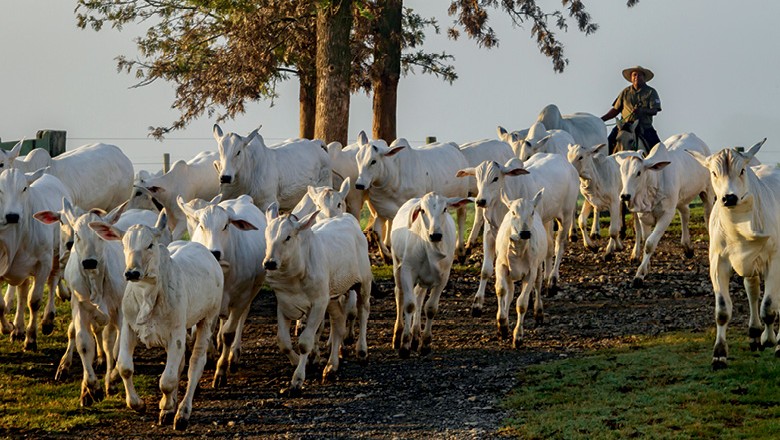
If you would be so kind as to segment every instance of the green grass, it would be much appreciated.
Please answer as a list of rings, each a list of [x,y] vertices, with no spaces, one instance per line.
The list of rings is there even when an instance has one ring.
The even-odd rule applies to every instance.
[[[22,432],[45,432],[49,434],[65,434],[68,430],[93,426],[100,423],[124,418],[137,417],[133,411],[125,408],[123,386],[118,382],[115,393],[90,408],[80,408],[79,403],[81,375],[81,360],[75,352],[68,379],[58,382],[53,378],[67,342],[66,337],[67,325],[70,321],[70,306],[66,304],[58,306],[55,332],[51,335],[38,337],[38,351],[34,353],[22,352],[22,342],[11,343],[7,335],[0,338],[0,436]],[[159,395],[156,378],[151,376],[137,375],[134,381],[141,396]],[[96,371],[102,381],[105,368],[98,367]]]
[[[711,372],[710,363],[714,334],[671,334],[656,338],[640,338],[637,344],[624,348],[596,352],[588,356],[558,361],[524,369],[520,384],[503,403],[514,415],[506,422],[505,433],[519,438],[538,439],[564,438],[569,439],[616,438],[780,438],[780,383],[777,379],[780,372],[780,365],[770,352],[756,354],[748,352],[745,335],[734,335],[729,369]]]

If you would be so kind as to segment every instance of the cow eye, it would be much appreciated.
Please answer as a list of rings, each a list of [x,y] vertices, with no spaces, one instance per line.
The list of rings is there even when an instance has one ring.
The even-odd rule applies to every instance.
[[[236,152],[236,156],[239,156],[241,152],[241,150],[239,150]]]
[[[376,160],[372,160],[370,164],[370,165],[374,165],[376,164]]]
[[[154,243],[150,243],[150,245],[146,248],[148,249],[152,249]]]
[[[0,163],[0,168],[4,167],[4,163]]]
[[[22,191],[23,192],[25,192],[27,189],[27,187],[25,186]]]
[[[228,223],[224,226],[223,230],[227,230],[230,224]]]
[[[337,208],[341,208],[342,204],[340,202],[337,204]]]
[[[712,171],[711,173],[713,177],[716,177],[716,175],[715,171]]]
[[[641,171],[638,171],[637,173],[637,177],[639,177],[641,175]]]
[[[288,235],[285,239],[284,241],[287,242],[291,239],[291,236]]]
[[[744,167],[741,171],[740,176],[744,175],[745,170]]]
[[[498,176],[494,177],[494,178],[491,183],[494,183],[498,181]]]
[[[581,161],[583,158],[583,156],[579,156],[578,159],[579,160]]]

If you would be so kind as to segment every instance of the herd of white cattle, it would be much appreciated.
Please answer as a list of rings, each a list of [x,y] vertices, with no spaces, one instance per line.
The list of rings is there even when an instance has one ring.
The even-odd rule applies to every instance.
[[[650,259],[676,211],[680,213],[685,256],[693,254],[688,226],[692,199],[700,196],[708,218],[710,273],[716,300],[717,337],[712,362],[715,369],[727,365],[726,329],[733,309],[728,284],[733,271],[742,276],[750,303],[750,345],[753,350],[777,345],[774,323],[780,308],[780,258],[776,258],[780,236],[780,171],[754,159],[763,141],[744,152],[731,148],[712,154],[706,144],[692,133],[671,136],[648,152],[606,152],[607,130],[600,118],[586,113],[563,115],[551,104],[529,129],[509,132],[499,126],[497,139],[462,144],[436,143],[413,149],[406,140],[370,140],[362,131],[352,146],[295,138],[267,147],[257,129],[245,137],[213,127],[218,152],[202,152],[188,161],[177,161],[166,174],[134,173],[131,162],[116,145],[96,144],[80,147],[53,158],[41,149],[19,158],[21,143],[0,155],[0,274],[9,287],[0,304],[0,329],[29,350],[37,350],[37,315],[46,285],[50,293],[41,324],[44,335],[54,331],[54,293],[72,304],[67,346],[56,373],[58,379],[69,370],[75,348],[83,363],[80,404],[87,406],[102,399],[110,384],[122,377],[128,406],[139,411],[145,408],[133,385],[133,353],[137,343],[165,348],[168,358],[161,379],[160,423],[187,429],[195,390],[210,350],[217,349],[213,386],[227,386],[227,374],[238,366],[243,328],[253,299],[265,282],[274,290],[277,299],[278,345],[295,369],[287,392],[301,392],[308,363],[317,362],[325,319],[329,320],[329,354],[322,380],[337,373],[342,344],[354,344],[359,361],[368,360],[367,330],[372,284],[369,243],[357,220],[366,202],[371,213],[370,228],[381,256],[393,264],[397,313],[392,342],[400,357],[431,352],[433,321],[454,260],[469,253],[482,229],[483,264],[471,314],[481,315],[487,283],[495,273],[498,333],[507,339],[515,282],[520,282],[512,344],[522,344],[524,316],[533,292],[535,319],[542,320],[542,289],[560,286],[559,271],[566,241],[576,236],[575,218],[579,194],[586,199],[577,221],[586,249],[599,250],[593,239],[599,235],[598,214],[588,232],[589,213],[610,212],[609,240],[602,255],[606,260],[625,247],[620,237],[622,203],[634,213],[635,241],[631,258],[639,263],[632,285],[641,286],[649,272]],[[178,403],[177,390],[188,346],[191,350],[186,393]],[[464,245],[465,211],[473,201],[476,211],[474,228]],[[98,357],[108,367],[102,384],[92,367]],[[17,301],[13,324],[6,319],[6,307]],[[767,289],[759,309],[761,280]],[[24,303],[30,312],[25,329]],[[449,210],[457,213],[457,227]]]

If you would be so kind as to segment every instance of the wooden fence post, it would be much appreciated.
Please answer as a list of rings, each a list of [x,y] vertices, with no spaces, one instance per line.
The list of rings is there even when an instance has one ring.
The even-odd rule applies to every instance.
[[[427,136],[425,139],[425,143],[428,144],[434,143],[438,141],[437,140],[436,136]]]
[[[170,154],[168,153],[164,153],[163,156],[163,173],[167,173],[169,171],[170,167]]]

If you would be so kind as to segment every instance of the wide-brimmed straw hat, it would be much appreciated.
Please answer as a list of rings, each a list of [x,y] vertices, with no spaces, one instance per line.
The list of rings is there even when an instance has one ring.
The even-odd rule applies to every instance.
[[[654,76],[653,72],[650,70],[641,66],[635,66],[623,70],[622,73],[623,77],[628,81],[631,82],[631,73],[636,70],[641,72],[644,74],[644,78],[646,82],[650,81]]]

